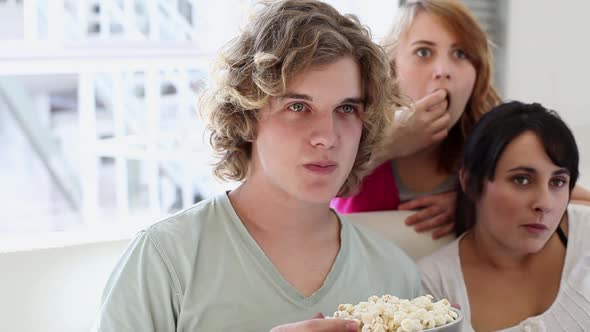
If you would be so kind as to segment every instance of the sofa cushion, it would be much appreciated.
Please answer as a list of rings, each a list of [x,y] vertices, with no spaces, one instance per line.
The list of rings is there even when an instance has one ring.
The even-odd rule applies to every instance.
[[[454,240],[454,233],[435,240],[432,239],[432,231],[417,233],[412,227],[405,225],[404,220],[416,211],[395,211],[387,211],[367,212],[347,214],[345,217],[354,223],[373,230],[379,233],[387,239],[393,242],[408,254],[412,259],[417,260],[422,257],[427,255],[444,245]]]

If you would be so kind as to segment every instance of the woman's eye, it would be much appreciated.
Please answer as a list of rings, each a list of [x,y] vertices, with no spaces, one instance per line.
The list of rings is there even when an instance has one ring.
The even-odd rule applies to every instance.
[[[305,110],[305,105],[302,103],[294,103],[288,106],[289,111],[290,110],[296,112],[301,112]]]
[[[523,176],[517,176],[513,178],[513,182],[520,185],[526,185],[530,183],[530,181],[527,177]]]
[[[427,57],[431,55],[432,53],[430,49],[426,48],[420,48],[415,51],[415,54],[420,57]]]
[[[354,113],[356,111],[354,107],[355,106],[349,105],[342,105],[340,108],[340,112],[345,113]]]
[[[563,179],[559,178],[557,179],[552,179],[551,181],[551,185],[555,187],[563,187],[566,183],[567,185],[567,181]]]
[[[456,49],[454,52],[455,56],[460,59],[467,59],[468,57],[467,53],[461,49]]]

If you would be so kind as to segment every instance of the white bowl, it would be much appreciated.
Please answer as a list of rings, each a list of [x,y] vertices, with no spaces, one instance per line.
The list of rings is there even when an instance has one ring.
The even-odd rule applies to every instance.
[[[461,310],[454,308],[450,308],[458,314],[458,317],[453,322],[434,328],[425,330],[425,332],[461,332],[461,328],[463,323],[463,315]]]

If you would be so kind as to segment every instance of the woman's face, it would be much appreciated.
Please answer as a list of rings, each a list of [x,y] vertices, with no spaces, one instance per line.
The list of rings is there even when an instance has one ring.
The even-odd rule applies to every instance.
[[[439,89],[446,89],[449,103],[448,110],[451,116],[450,128],[456,123],[463,113],[473,91],[476,78],[476,71],[463,49],[459,38],[445,28],[436,17],[424,12],[419,12],[415,17],[411,25],[401,36],[395,61],[395,69],[400,82],[401,92],[410,97],[413,101],[417,101]]]
[[[547,155],[543,146],[537,135],[528,130],[516,138],[508,145],[497,162],[494,180],[485,182],[482,195],[476,206],[477,221],[474,229],[477,235],[487,238],[488,242],[496,243],[511,252],[522,254],[536,253],[542,249],[558,226],[569,201],[569,185],[570,177],[567,169],[555,165]]]

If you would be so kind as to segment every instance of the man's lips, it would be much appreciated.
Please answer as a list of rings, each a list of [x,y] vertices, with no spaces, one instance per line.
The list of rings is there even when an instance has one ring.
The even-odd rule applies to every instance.
[[[304,164],[304,168],[318,174],[327,174],[331,173],[336,170],[337,166],[337,163],[333,161],[316,161]]]

